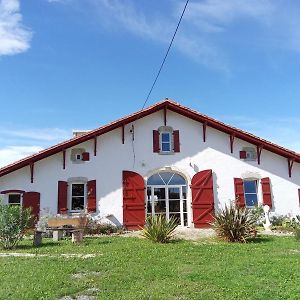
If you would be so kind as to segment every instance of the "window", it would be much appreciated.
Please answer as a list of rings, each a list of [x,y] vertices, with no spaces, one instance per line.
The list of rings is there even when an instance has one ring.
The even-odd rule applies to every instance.
[[[80,211],[84,210],[85,206],[85,184],[83,183],[72,183],[71,186],[71,200],[70,207],[71,211]]]
[[[81,148],[73,148],[71,151],[71,159],[73,162],[74,163],[83,163],[83,154],[85,151],[85,149]]]
[[[173,128],[169,126],[161,126],[157,130],[153,130],[153,152],[164,154],[171,154],[175,153],[180,152],[179,130],[173,130]]]
[[[21,205],[21,194],[8,194],[8,204],[11,205]]]
[[[248,161],[254,161],[258,158],[257,157],[256,149],[252,147],[243,147],[242,153],[243,152],[245,153],[243,159],[247,160]]]
[[[172,148],[171,145],[171,133],[169,132],[162,132],[160,135],[160,146],[161,152],[170,152]]]
[[[258,202],[257,191],[257,180],[244,180],[243,185],[244,185],[244,189],[246,206],[248,207],[252,207],[257,206]]]

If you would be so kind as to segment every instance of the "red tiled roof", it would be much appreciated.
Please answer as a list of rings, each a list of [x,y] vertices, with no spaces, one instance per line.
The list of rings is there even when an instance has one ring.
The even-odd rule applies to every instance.
[[[199,122],[204,123],[208,126],[216,129],[228,134],[232,134],[236,137],[257,146],[262,146],[264,150],[270,151],[284,157],[291,159],[299,163],[300,161],[300,154],[260,138],[254,135],[214,119],[177,103],[168,99],[166,99],[151,106],[141,111],[136,112],[132,114],[122,118],[96,129],[58,144],[25,158],[11,164],[0,169],[0,177],[24,167],[42,159],[58,153],[86,141],[132,122],[138,119],[142,118],[160,110],[165,109],[172,111]]]

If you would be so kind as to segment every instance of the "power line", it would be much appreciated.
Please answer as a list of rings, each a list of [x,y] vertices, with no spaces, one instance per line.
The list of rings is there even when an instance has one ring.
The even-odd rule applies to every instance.
[[[145,107],[146,103],[147,103],[152,92],[155,86],[160,74],[162,70],[169,53],[176,35],[183,17],[187,7],[189,0],[187,0],[184,7],[179,20],[176,27],[175,31],[170,42],[165,55],[159,69],[154,81],[149,91],[141,109],[140,112],[142,112]],[[133,170],[135,167],[136,155],[135,151],[134,138],[134,128],[135,123],[139,118],[140,117],[138,113],[137,119],[133,121],[131,132],[132,136],[132,142],[133,162]]]
[[[145,107],[146,103],[147,103],[152,92],[154,88],[160,74],[167,58],[171,48],[176,35],[181,22],[187,7],[189,0],[187,0],[179,20],[177,26],[170,43],[168,47],[167,51],[161,64],[158,72],[153,83],[147,96],[144,102],[141,110],[143,110]]]

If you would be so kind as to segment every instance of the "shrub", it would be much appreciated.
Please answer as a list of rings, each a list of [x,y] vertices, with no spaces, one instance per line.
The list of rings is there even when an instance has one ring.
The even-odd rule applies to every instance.
[[[260,226],[264,226],[263,225],[265,219],[264,214],[264,210],[262,205],[260,205],[262,204],[258,205],[253,208],[251,208],[250,213],[253,217],[255,220],[256,225]]]
[[[212,224],[218,236],[222,239],[231,242],[247,242],[247,238],[248,239],[256,236],[256,230],[255,226],[256,222],[256,218],[252,214],[250,209],[240,207],[233,202],[231,202],[229,206],[225,205],[225,208],[221,209],[221,211],[215,215],[214,220]]]
[[[88,223],[85,228],[85,234],[93,235],[96,234],[102,234],[109,235],[115,233],[120,233],[124,230],[123,227],[118,227],[114,225],[111,224],[99,223],[95,220],[90,219],[88,222]]]
[[[5,249],[10,249],[14,248],[17,244],[23,237],[26,229],[30,227],[31,221],[31,210],[27,208],[23,208],[19,206],[15,206],[5,205],[0,202],[0,246]]]
[[[142,236],[154,242],[162,243],[166,243],[170,241],[174,234],[175,230],[178,226],[177,222],[175,218],[171,217],[169,221],[162,215],[157,215],[159,216],[149,217],[146,220],[146,222],[144,227],[142,230]]]

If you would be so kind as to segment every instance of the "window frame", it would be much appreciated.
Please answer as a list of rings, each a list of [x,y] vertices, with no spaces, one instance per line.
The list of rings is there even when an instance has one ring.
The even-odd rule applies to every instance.
[[[85,211],[86,210],[87,200],[87,183],[82,181],[74,181],[68,183],[69,187],[68,195],[68,211],[71,213],[81,213]],[[79,210],[72,209],[72,207],[73,197],[82,197],[84,201],[83,205],[83,209],[77,209]],[[83,186],[84,190],[83,191],[83,196],[73,196],[73,186],[73,185],[78,184],[84,185]]]
[[[160,153],[172,153],[173,151],[173,143],[172,139],[173,135],[172,132],[166,131],[161,131],[160,134],[159,138],[160,144]],[[169,136],[169,138],[168,142],[163,141],[163,136],[164,134]],[[168,144],[170,148],[169,149],[171,150],[163,150],[163,144]]]
[[[246,158],[243,160],[248,161],[255,161],[257,160],[257,156],[256,149],[253,147],[243,147],[242,151],[245,151],[246,153]]]
[[[21,193],[11,192],[13,193],[8,193],[7,196],[7,204],[11,206],[18,206],[22,207],[23,202],[23,198]],[[13,203],[9,203],[9,199],[10,195],[18,195],[20,198],[20,202],[19,204]]]
[[[243,179],[243,187],[244,191],[245,203],[246,208],[255,208],[259,203],[259,199],[258,188],[259,180],[255,178],[245,178],[247,179]],[[245,183],[246,182],[254,182],[255,184],[256,193],[250,192],[252,193],[247,192],[246,194]],[[247,195],[256,195],[256,205],[251,205],[253,206],[247,205]]]
[[[162,126],[158,128],[159,136],[159,152],[157,153],[164,155],[174,154],[174,137],[173,133],[174,131],[172,127],[170,126]],[[169,141],[168,143],[171,149],[168,151],[163,151],[162,145],[167,143],[162,141],[163,134],[168,134],[169,136]]]

